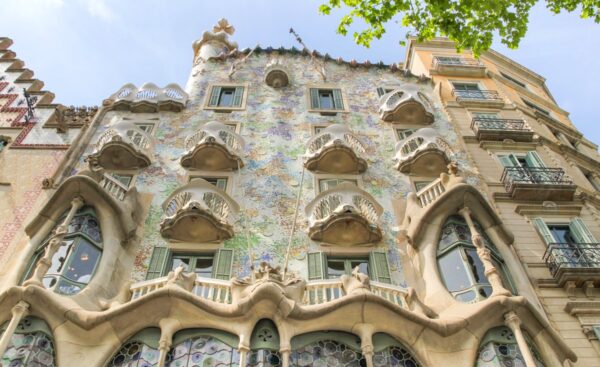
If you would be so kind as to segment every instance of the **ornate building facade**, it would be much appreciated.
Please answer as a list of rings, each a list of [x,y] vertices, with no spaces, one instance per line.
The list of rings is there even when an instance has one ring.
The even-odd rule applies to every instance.
[[[0,98],[7,100],[0,111],[0,183],[2,237],[0,282],[1,366],[443,366],[600,366],[600,302],[595,300],[600,279],[599,156],[596,145],[585,139],[555,102],[540,76],[492,50],[475,60],[468,52],[457,54],[452,43],[442,38],[423,44],[410,42],[403,65],[338,60],[309,50],[262,48],[240,50],[233,40],[234,28],[224,19],[193,44],[193,66],[186,87],[126,84],[95,108],[68,109],[49,102],[24,72],[1,38]],[[24,112],[36,117],[24,121],[17,108],[39,96]]]

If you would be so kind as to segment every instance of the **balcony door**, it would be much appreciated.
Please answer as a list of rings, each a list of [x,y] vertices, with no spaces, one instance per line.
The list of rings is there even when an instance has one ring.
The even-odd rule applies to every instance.
[[[552,175],[554,172],[544,169],[545,165],[539,156],[536,151],[531,151],[524,154],[514,154],[512,153],[498,156],[498,158],[503,167],[505,167],[506,174],[512,181],[530,183],[548,183],[553,181]]]

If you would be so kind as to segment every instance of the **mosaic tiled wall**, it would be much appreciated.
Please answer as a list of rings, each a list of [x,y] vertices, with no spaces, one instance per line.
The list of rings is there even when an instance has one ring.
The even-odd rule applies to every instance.
[[[392,199],[406,196],[412,190],[408,178],[393,169],[396,139],[391,125],[380,120],[378,113],[378,97],[376,88],[380,86],[400,86],[406,83],[415,83],[435,105],[435,121],[433,125],[456,151],[460,151],[455,133],[441,110],[431,84],[381,68],[352,68],[332,62],[326,65],[327,83],[341,87],[349,107],[349,112],[330,116],[307,112],[308,84],[322,84],[321,76],[311,66],[309,57],[285,54],[279,56],[291,73],[291,86],[281,89],[272,89],[264,83],[264,68],[273,54],[260,53],[249,58],[246,63],[240,66],[231,81],[228,77],[232,61],[211,61],[194,71],[188,85],[190,97],[187,107],[182,113],[160,112],[160,124],[155,130],[156,148],[152,166],[141,171],[135,183],[139,192],[152,194],[152,199],[135,268],[132,275],[134,281],[144,278],[153,246],[166,246],[159,233],[159,224],[162,214],[161,204],[177,187],[186,183],[187,171],[180,166],[179,159],[184,153],[184,139],[207,121],[236,122],[241,124],[241,134],[246,143],[245,167],[235,174],[231,196],[240,204],[248,223],[247,236],[244,231],[243,220],[235,225],[236,236],[225,242],[224,246],[237,249],[233,275],[246,275],[249,270],[248,243],[257,264],[263,260],[276,265],[283,264],[291,229],[298,190],[302,189],[300,210],[290,258],[290,269],[306,278],[306,252],[319,250],[319,245],[307,237],[307,220],[303,209],[316,196],[313,174],[307,170],[301,189],[302,157],[306,150],[306,143],[311,137],[311,126],[316,124],[337,123],[345,124],[359,136],[368,147],[369,167],[362,177],[363,189],[375,197],[385,209],[380,222],[385,237],[375,248],[387,250],[395,284],[405,284],[395,239],[397,222],[392,207]],[[220,113],[203,109],[209,83],[250,83],[246,110],[227,113]],[[135,114],[128,112],[111,112],[106,115],[92,142],[105,130],[112,118],[123,117],[141,119],[156,118],[159,114]],[[463,152],[453,157],[470,183],[476,183],[476,178],[470,172]],[[87,166],[82,160],[80,166],[83,170]]]

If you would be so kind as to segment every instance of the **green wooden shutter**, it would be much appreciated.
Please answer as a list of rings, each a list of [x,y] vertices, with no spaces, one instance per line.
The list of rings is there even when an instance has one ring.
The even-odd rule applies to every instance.
[[[507,155],[499,155],[498,158],[501,164],[505,167],[519,167],[519,164],[517,158],[513,154],[509,154]]]
[[[378,96],[381,97],[385,94],[386,94],[385,91],[385,89],[381,87],[378,87],[377,90]]]
[[[233,100],[233,106],[236,107],[241,107],[242,105],[242,100],[244,91],[244,87],[243,86],[239,86],[235,88],[235,90]]]
[[[387,255],[385,252],[377,251],[372,251],[369,255],[369,263],[371,271],[370,277],[375,281],[384,283],[391,284],[391,278]]]
[[[221,87],[219,86],[213,86],[212,88],[208,106],[218,106],[220,94],[221,94]]]
[[[168,247],[154,247],[153,253],[152,253],[147,272],[146,276],[146,280],[154,279],[162,276],[168,256]]]
[[[326,258],[324,253],[320,252],[312,252],[307,254],[308,268],[308,280],[316,280],[325,279],[326,277],[325,271],[326,267]]]
[[[582,218],[573,218],[569,224],[570,233],[577,242],[578,243],[597,243],[595,238],[581,219]]]
[[[545,167],[544,163],[543,162],[539,156],[536,151],[531,151],[526,154],[525,159],[529,167]]]
[[[334,89],[332,90],[333,94],[334,104],[334,109],[341,110],[345,109],[344,108],[344,107],[341,90],[339,89]]]
[[[311,106],[312,109],[320,109],[320,103],[319,94],[319,90],[315,88],[311,88],[310,90]]]
[[[213,262],[213,278],[217,279],[226,280],[230,280],[231,276],[233,260],[233,249],[221,249],[217,251],[215,258]]]
[[[538,232],[542,237],[542,238],[547,245],[557,242],[546,224],[543,219],[538,217],[539,218],[534,218],[533,217],[532,222]]]

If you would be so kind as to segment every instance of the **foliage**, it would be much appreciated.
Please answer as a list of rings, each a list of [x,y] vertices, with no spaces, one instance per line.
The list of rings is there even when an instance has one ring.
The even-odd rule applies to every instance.
[[[349,7],[350,11],[341,18],[337,31],[339,34],[346,35],[350,26],[358,19],[366,22],[366,28],[361,31],[354,32],[354,39],[357,44],[368,47],[374,38],[380,39],[385,32],[387,23],[393,20],[400,25],[414,31],[418,41],[425,41],[440,35],[455,41],[458,49],[470,48],[477,55],[490,48],[495,33],[499,35],[503,44],[516,49],[527,30],[531,8],[540,0],[330,0],[319,7],[319,12],[329,15],[334,8]],[[545,0],[546,7],[554,13],[581,11],[581,18],[590,18],[600,24],[600,0]],[[412,35],[407,31],[407,38]]]

